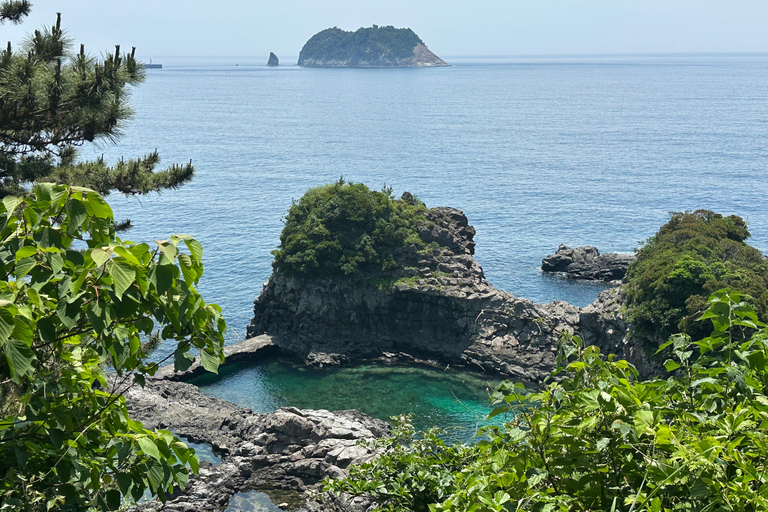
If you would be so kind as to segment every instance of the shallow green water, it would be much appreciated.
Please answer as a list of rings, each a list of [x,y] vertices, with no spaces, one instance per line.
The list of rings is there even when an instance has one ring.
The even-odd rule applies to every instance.
[[[206,375],[193,381],[206,393],[228,400],[257,412],[270,412],[285,406],[332,410],[355,409],[384,420],[396,415],[412,413],[414,426],[420,431],[435,426],[448,430],[448,434],[464,440],[469,439],[490,411],[488,404],[488,394],[498,382],[498,378],[468,372],[422,366],[367,364],[350,367],[309,368],[279,359],[271,359],[252,366],[245,367],[234,365],[223,369],[219,377]]]

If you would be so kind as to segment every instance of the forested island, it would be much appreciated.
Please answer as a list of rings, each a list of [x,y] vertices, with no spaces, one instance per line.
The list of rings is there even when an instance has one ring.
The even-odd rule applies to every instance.
[[[323,30],[310,38],[301,50],[298,62],[298,66],[315,67],[389,68],[396,67],[426,67],[449,66],[446,62],[430,51],[416,33],[409,28],[396,28],[392,26],[381,27],[375,25],[367,28],[360,28],[352,33],[335,27]]]

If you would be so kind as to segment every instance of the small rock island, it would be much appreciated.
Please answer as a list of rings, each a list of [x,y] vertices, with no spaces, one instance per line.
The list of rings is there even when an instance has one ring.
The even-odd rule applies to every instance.
[[[277,56],[272,52],[270,52],[267,64],[267,66],[272,67],[280,66],[279,65],[279,60]]]
[[[395,28],[391,26],[381,27],[374,25],[368,28],[361,28],[353,32],[343,30],[336,27],[323,30],[310,38],[300,52],[298,65],[308,67],[325,67],[338,68],[342,67],[361,68],[426,67],[451,66],[427,48],[423,41],[409,28]]]

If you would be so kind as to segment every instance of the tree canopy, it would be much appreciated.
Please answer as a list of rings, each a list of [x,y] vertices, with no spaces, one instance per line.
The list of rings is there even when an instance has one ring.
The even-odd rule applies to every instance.
[[[674,333],[683,332],[699,338],[706,334],[704,324],[695,321],[706,306],[707,297],[717,289],[729,287],[749,295],[752,304],[762,321],[768,320],[768,261],[760,251],[745,242],[750,236],[745,221],[736,215],[724,216],[704,209],[691,212],[673,213],[669,221],[641,247],[627,274],[627,302],[631,321],[637,334],[663,341]]]
[[[112,168],[101,159],[91,162],[78,162],[76,148],[88,142],[113,141],[120,135],[122,126],[132,113],[128,103],[130,86],[138,85],[144,78],[143,66],[135,59],[135,48],[128,53],[121,53],[119,45],[101,61],[87,54],[82,44],[77,52],[72,52],[72,42],[62,27],[60,12],[54,25],[37,30],[15,49],[10,42],[0,54],[0,196],[23,194],[34,182],[53,181],[92,188],[104,194],[114,191],[130,194],[142,194],[180,186],[193,178],[194,170],[191,164],[173,166],[163,171],[153,171],[159,160],[156,152],[135,160],[121,162]],[[0,22],[18,23],[29,13],[30,3],[26,1],[5,1],[0,4]]]
[[[396,267],[395,251],[409,245],[424,245],[415,229],[418,223],[424,221],[425,206],[417,198],[394,200],[389,189],[381,191],[371,190],[363,184],[347,183],[342,179],[336,183],[311,189],[292,205],[287,214],[279,248],[274,251],[273,269],[284,274],[318,276],[375,274]]]

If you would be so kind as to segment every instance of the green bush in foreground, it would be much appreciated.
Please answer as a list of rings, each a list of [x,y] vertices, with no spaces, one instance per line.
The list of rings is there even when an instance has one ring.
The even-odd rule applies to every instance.
[[[99,194],[89,189],[40,183],[24,198],[5,196],[0,203],[0,327],[0,511],[54,511],[117,510],[125,498],[141,499],[146,489],[163,500],[175,485],[184,488],[188,479],[188,467],[197,472],[196,454],[168,431],[151,431],[129,418],[122,392],[159,368],[157,363],[148,363],[142,341],[153,334],[176,343],[175,362],[178,369],[188,368],[194,359],[190,351],[198,348],[203,366],[215,372],[221,360],[225,324],[218,306],[205,303],[195,288],[203,272],[201,244],[185,234],[157,242],[155,247],[121,240],[115,236],[112,210]],[[105,366],[115,372],[108,376]]]
[[[669,221],[643,245],[627,274],[627,301],[629,316],[636,334],[665,340],[674,333],[683,332],[697,339],[707,334],[705,325],[695,321],[706,306],[707,297],[716,290],[727,287],[750,295],[752,304],[761,320],[768,321],[768,262],[761,252],[744,242],[750,235],[745,222],[738,216],[723,216],[707,210],[698,210],[694,212],[673,213]]]
[[[400,249],[411,246],[424,246],[416,230],[418,223],[424,221],[425,205],[416,199],[393,199],[390,188],[375,192],[362,184],[347,183],[342,179],[335,183],[311,189],[292,205],[286,217],[285,226],[280,237],[281,245],[274,252],[273,269],[287,275],[323,276],[375,274],[396,268],[395,253]]]
[[[465,512],[516,511],[752,511],[768,509],[768,370],[768,333],[740,293],[721,290],[712,295],[702,319],[710,319],[715,327],[712,335],[694,343],[684,334],[674,336],[663,348],[672,353],[665,366],[673,373],[665,380],[638,382],[636,370],[626,361],[603,358],[596,347],[583,348],[579,337],[563,336],[558,369],[543,390],[529,393],[522,385],[502,384],[491,397],[499,405],[491,415],[510,414],[510,421],[503,426],[486,427],[479,444],[446,446],[432,431],[417,439],[401,427],[396,438],[387,441],[387,451],[376,461],[352,468],[349,479],[327,482],[326,490],[372,495],[384,511],[446,511]]]

